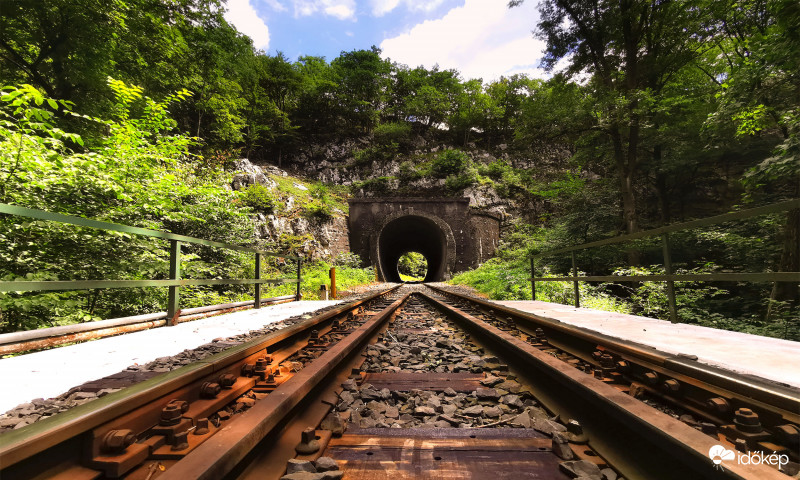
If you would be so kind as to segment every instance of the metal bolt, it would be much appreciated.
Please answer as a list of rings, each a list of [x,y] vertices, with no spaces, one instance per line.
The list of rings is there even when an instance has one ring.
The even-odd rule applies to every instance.
[[[160,416],[160,420],[159,422],[161,426],[169,426],[178,424],[180,421],[182,413],[180,407],[177,405],[171,403],[162,408]]]
[[[315,430],[312,426],[304,430],[301,435],[301,441],[295,448],[298,453],[305,455],[310,454],[316,452],[320,449],[320,445],[316,437]]]
[[[185,432],[176,433],[174,437],[175,444],[170,448],[173,451],[178,451],[186,449],[189,447],[188,440],[188,431],[183,431]]]
[[[264,379],[267,373],[267,367],[268,363],[266,357],[262,357],[257,359],[253,371],[253,375],[261,377],[262,381]]]
[[[680,390],[681,386],[679,382],[677,380],[673,379],[669,379],[665,381],[664,381],[662,385],[665,390],[671,393],[676,393]]]
[[[604,378],[602,369],[596,368],[594,370],[594,377],[597,379],[602,379]]]
[[[602,351],[598,350],[597,350],[592,353],[592,355],[593,359],[598,360],[602,357],[603,353]]]
[[[599,359],[601,367],[604,369],[608,369],[613,370],[615,367],[614,359],[611,355],[607,354],[603,354]]]
[[[734,422],[738,430],[749,433],[758,433],[762,431],[762,427],[758,415],[749,408],[741,408],[735,411],[735,415]]]
[[[199,418],[196,423],[195,429],[193,432],[194,435],[203,435],[209,433],[209,422],[208,418]]]
[[[215,398],[219,394],[221,390],[221,386],[217,383],[211,382],[204,382],[200,388],[200,394],[201,398]]]
[[[334,331],[339,330],[340,328],[340,322],[337,320],[333,320],[332,324],[331,325],[331,330]]]
[[[112,430],[107,433],[103,439],[101,447],[101,450],[108,453],[122,453],[125,449],[136,441],[136,437],[132,430],[126,429],[122,429],[120,430]]]
[[[234,385],[237,380],[237,376],[228,372],[227,374],[220,375],[217,382],[222,388],[226,389],[230,388]]]
[[[643,375],[645,383],[652,385],[656,384],[658,381],[658,374],[655,372],[650,371],[652,372],[647,372]]]
[[[706,406],[710,409],[720,413],[724,413],[730,411],[730,406],[729,402],[725,399],[721,397],[714,397],[706,400]]]
[[[627,361],[621,360],[616,363],[616,369],[621,372],[626,372],[630,370],[630,365]]]
[[[251,364],[243,364],[241,368],[241,375],[247,377],[251,377],[254,375],[254,371],[255,365]]]

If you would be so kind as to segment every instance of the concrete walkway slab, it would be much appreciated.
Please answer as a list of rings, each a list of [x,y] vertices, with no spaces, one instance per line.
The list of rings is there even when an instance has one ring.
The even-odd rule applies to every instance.
[[[187,349],[192,349],[221,337],[226,338],[261,328],[265,325],[340,303],[336,301],[299,301],[264,307],[258,310],[250,309],[188,322],[171,327],[163,327],[121,335],[4,359],[0,359],[0,376],[3,380],[4,388],[0,389],[0,413],[36,398],[49,398],[57,396],[75,386],[119,372],[134,364],[145,364],[157,358],[175,355]]]
[[[644,317],[595,310],[539,301],[496,301],[495,303],[556,320],[614,337],[647,345],[668,353],[696,355],[699,362],[743,374],[751,375],[800,388],[800,369],[797,364],[800,359],[800,342],[791,341],[699,326],[677,323]]]

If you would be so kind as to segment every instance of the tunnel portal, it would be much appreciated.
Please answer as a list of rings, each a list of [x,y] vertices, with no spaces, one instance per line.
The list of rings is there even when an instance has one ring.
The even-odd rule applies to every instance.
[[[432,219],[415,215],[409,215],[397,218],[386,224],[379,234],[378,245],[378,261],[385,280],[391,282],[401,282],[397,266],[400,257],[407,252],[413,251],[421,253],[426,259],[428,263],[428,269],[424,281],[437,281],[442,279],[446,270],[447,250],[447,239],[444,232]]]
[[[427,282],[447,280],[455,273],[476,267],[492,256],[499,240],[500,218],[495,215],[471,209],[467,198],[421,198],[394,197],[390,198],[349,199],[350,211],[348,222],[351,251],[374,266],[381,281],[401,282],[397,267],[398,261],[405,252],[416,251],[425,256],[428,263],[428,270],[425,278]]]

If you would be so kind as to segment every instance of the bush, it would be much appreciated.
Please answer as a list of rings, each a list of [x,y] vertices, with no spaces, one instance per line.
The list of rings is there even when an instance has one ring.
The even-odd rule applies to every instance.
[[[375,142],[382,145],[395,145],[407,143],[410,137],[411,131],[411,125],[407,123],[396,123],[387,123],[376,126],[373,132]]]
[[[332,205],[332,200],[330,197],[329,189],[325,185],[319,184],[315,184],[311,186],[310,193],[311,201],[303,208],[303,215],[308,218],[315,218],[327,221],[333,218],[334,212]]]
[[[370,164],[374,161],[385,162],[393,160],[397,155],[399,148],[399,144],[392,142],[385,145],[375,145],[362,149],[354,151],[353,153],[356,165],[363,166]]]
[[[399,171],[398,178],[404,182],[408,182],[419,179],[423,176],[422,173],[417,170],[413,162],[407,160],[401,163],[399,167]]]
[[[446,188],[452,192],[458,192],[477,183],[478,179],[476,172],[472,168],[460,174],[448,176],[445,181]]]
[[[470,164],[470,160],[467,154],[458,150],[449,149],[444,151],[436,157],[434,159],[431,165],[431,173],[440,178],[445,178],[451,175],[457,175],[466,171]]]
[[[243,204],[250,207],[256,212],[267,214],[273,213],[278,208],[279,203],[272,191],[264,185],[257,184],[253,184],[246,189],[241,191],[241,198]]]

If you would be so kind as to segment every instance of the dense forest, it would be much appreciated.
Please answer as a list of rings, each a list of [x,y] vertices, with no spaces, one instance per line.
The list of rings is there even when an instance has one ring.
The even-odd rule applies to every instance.
[[[530,297],[526,254],[800,196],[800,5],[794,0],[589,1],[542,0],[534,34],[548,45],[541,65],[551,73],[545,80],[516,75],[490,81],[463,78],[457,70],[397,64],[375,47],[345,52],[332,59],[305,55],[295,60],[262,52],[223,18],[224,2],[217,0],[129,0],[112,2],[4,0],[0,24],[0,202],[238,243],[254,243],[252,213],[277,211],[276,198],[267,190],[230,191],[233,160],[244,157],[256,163],[297,169],[297,153],[311,145],[367,138],[371,143],[350,153],[357,164],[401,160],[400,180],[426,175],[446,178],[447,194],[456,194],[473,184],[487,184],[522,207],[504,221],[504,243],[495,260],[459,278],[501,298]],[[164,278],[168,270],[164,245],[158,242],[31,221],[22,223],[3,215],[0,232],[5,248],[0,257],[2,279]],[[676,236],[675,263],[680,272],[751,271],[800,271],[800,209]],[[800,339],[798,284],[679,284],[680,320]],[[1,328],[6,331],[163,309],[163,292],[144,289],[111,294],[103,291],[0,295]],[[583,285],[596,306],[665,317],[663,285],[644,283],[631,286]],[[626,249],[605,249],[580,258],[581,270],[595,273],[660,271],[660,244],[653,242]],[[188,276],[249,277],[253,260],[204,248],[188,249]],[[245,290],[195,289],[186,296],[191,306],[246,295]],[[329,187],[319,185],[310,198],[309,216],[331,216]],[[426,164],[412,154],[422,138],[446,143],[451,147]],[[566,286],[542,285],[546,299],[569,302]],[[382,176],[352,189],[393,193]],[[568,259],[555,258],[542,265],[544,272],[566,272]],[[370,275],[349,258],[338,261],[368,281]],[[491,163],[475,161],[475,150],[499,153]],[[291,250],[289,244],[264,246]]]

